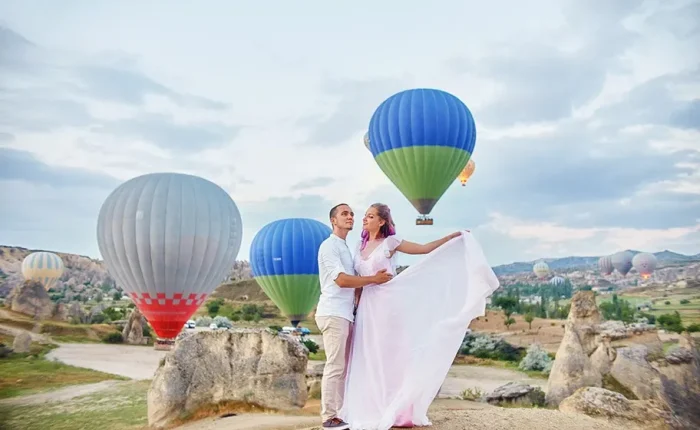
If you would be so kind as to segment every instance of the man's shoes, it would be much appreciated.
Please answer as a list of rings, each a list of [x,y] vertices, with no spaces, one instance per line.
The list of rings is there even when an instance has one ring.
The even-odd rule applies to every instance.
[[[326,421],[322,424],[323,429],[344,430],[345,430],[349,429],[349,425],[339,418],[335,417]]]

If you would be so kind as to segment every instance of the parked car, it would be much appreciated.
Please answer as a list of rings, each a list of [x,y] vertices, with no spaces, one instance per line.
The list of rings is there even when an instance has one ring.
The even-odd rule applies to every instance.
[[[215,323],[211,323],[209,326],[210,329],[212,330],[216,330],[218,329],[218,325]]]
[[[196,324],[194,320],[188,320],[185,324],[185,328],[188,329],[194,329],[196,326]]]

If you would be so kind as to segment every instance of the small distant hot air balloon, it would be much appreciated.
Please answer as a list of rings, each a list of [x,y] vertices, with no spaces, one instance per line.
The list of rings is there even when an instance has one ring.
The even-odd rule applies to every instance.
[[[639,273],[643,279],[648,279],[651,275],[657,266],[657,259],[654,254],[643,252],[633,256],[632,263],[634,267]]]
[[[331,228],[316,220],[301,218],[292,218],[275,221],[266,225],[255,235],[250,247],[250,260],[252,272],[254,277],[268,297],[272,300],[295,327],[311,312],[318,301],[320,294],[318,259],[318,250],[321,244],[331,233]]]
[[[611,256],[602,256],[598,261],[598,267],[601,274],[605,275],[609,275],[613,272],[614,268],[612,261]]]
[[[564,278],[559,276],[554,276],[549,282],[551,285],[556,286],[562,285],[565,283],[565,279]]]
[[[153,328],[159,338],[156,348],[171,344],[186,322],[231,269],[241,244],[242,224],[238,208],[229,195],[216,184],[196,176],[174,173],[155,173],[137,177],[127,181],[115,189],[103,203],[98,217],[97,238],[100,251],[111,275],[134,302]]]
[[[64,272],[64,265],[62,259],[56,254],[49,252],[40,251],[29,254],[24,259],[21,266],[21,270],[23,275],[26,280],[31,280],[36,281],[42,284],[46,290],[51,289]]]
[[[420,215],[416,221],[417,225],[433,225],[432,219],[428,215],[452,182],[465,167],[473,153],[476,141],[476,127],[471,112],[463,102],[452,94],[436,89],[409,89],[393,95],[382,102],[372,115],[369,126],[370,149],[378,166],[417,210]]]
[[[370,150],[370,145],[369,132],[366,132],[364,136],[364,144],[367,149]]]
[[[628,251],[623,251],[616,253],[611,256],[611,262],[614,268],[623,276],[624,276],[631,270],[632,266],[632,262],[633,254]]]
[[[461,182],[462,186],[465,186],[470,177],[472,176],[475,170],[475,162],[471,159],[470,159],[467,164],[464,168],[460,173],[458,177],[459,181]]]
[[[533,265],[533,271],[538,278],[543,279],[549,274],[549,266],[543,261],[541,261]]]

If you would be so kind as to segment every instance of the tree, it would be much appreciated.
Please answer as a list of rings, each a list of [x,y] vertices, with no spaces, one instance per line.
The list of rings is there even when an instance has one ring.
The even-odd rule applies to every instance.
[[[95,300],[98,304],[99,303],[103,301],[103,293],[101,292],[97,292],[95,296]]]
[[[524,316],[524,320],[528,323],[530,330],[532,327],[532,323],[535,317],[534,316],[532,313],[528,313]]]
[[[118,301],[120,300],[122,296],[120,292],[115,292],[113,295],[113,299],[114,301]]]
[[[508,330],[510,326],[511,325],[515,323],[515,320],[513,318],[507,317],[504,322],[505,325]]]

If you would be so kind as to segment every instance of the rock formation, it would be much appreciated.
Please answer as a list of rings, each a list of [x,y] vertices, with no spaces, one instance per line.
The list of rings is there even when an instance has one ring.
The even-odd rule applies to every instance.
[[[617,337],[619,325],[606,323],[597,325],[599,318],[593,293],[578,292],[573,299],[564,337],[556,356],[548,382],[547,403],[551,405],[561,405],[562,410],[576,410],[591,415],[615,415],[622,419],[630,419],[639,408],[628,401],[647,401],[647,412],[658,418],[663,416],[668,425],[678,429],[700,428],[700,385],[700,354],[691,336],[686,333],[677,347],[669,351],[664,357],[662,343],[658,340],[645,345],[633,344],[616,350],[610,345],[611,338]],[[609,391],[598,388],[608,389],[619,393],[612,396]]]
[[[544,405],[545,399],[545,395],[539,387],[533,387],[529,385],[515,382],[510,382],[498,388],[488,395],[484,396],[483,401],[490,404],[502,406],[505,405],[516,405],[525,407],[532,406],[540,406]]]
[[[620,394],[606,389],[594,387],[585,387],[579,389],[571,396],[563,400],[559,406],[560,411],[568,413],[577,413],[605,418],[619,423],[622,429],[625,421],[644,425],[644,428],[653,429],[663,429],[667,428],[664,418],[665,413],[654,402],[629,400]]]
[[[268,329],[228,329],[230,330],[204,331],[184,337],[176,342],[173,350],[168,353],[156,372],[148,394],[148,425],[155,427],[164,427],[182,415],[215,406],[220,409],[242,403],[273,409],[302,408],[307,400],[306,376],[308,357],[308,352],[302,344],[291,336],[274,332]]]
[[[602,387],[602,377],[600,371],[594,368],[590,357],[598,347],[596,340],[597,327],[600,323],[600,315],[596,305],[594,293],[590,291],[579,291],[572,298],[570,311],[565,327],[565,333],[555,358],[548,381],[546,399],[548,404],[555,406],[578,389],[584,387]]]
[[[32,340],[31,336],[28,333],[23,331],[17,335],[14,339],[12,348],[14,353],[26,353],[30,352]]]
[[[144,344],[143,328],[145,323],[145,320],[138,308],[134,308],[129,317],[122,331],[123,342],[130,344]]]
[[[15,288],[7,297],[6,302],[11,310],[31,316],[38,320],[50,318],[54,310],[54,305],[51,301],[44,287],[41,283],[34,281],[28,280]]]

